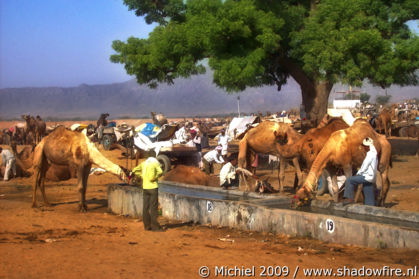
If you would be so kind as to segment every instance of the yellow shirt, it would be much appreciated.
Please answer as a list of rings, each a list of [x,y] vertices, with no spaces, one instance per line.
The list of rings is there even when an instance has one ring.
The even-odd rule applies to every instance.
[[[158,186],[157,179],[161,176],[163,172],[157,159],[153,157],[149,157],[149,158],[133,169],[132,172],[136,175],[141,177],[143,181],[143,189],[153,189],[158,188]]]

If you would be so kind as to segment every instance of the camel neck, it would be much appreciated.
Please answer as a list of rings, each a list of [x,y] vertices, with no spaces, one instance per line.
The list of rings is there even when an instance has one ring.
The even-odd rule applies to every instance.
[[[122,172],[121,168],[117,165],[113,163],[99,152],[99,151],[93,143],[85,136],[86,142],[89,152],[90,161],[98,166],[115,175],[120,176]]]

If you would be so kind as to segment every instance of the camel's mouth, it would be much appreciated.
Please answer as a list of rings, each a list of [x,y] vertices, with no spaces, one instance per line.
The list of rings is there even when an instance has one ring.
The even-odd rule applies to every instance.
[[[298,190],[296,194],[293,198],[293,203],[294,203],[296,208],[300,208],[304,206],[310,205],[312,198],[313,200],[312,193],[312,192],[305,187],[303,186]]]

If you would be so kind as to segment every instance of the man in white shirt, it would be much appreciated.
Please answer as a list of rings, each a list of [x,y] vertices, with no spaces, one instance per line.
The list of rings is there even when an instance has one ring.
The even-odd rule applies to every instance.
[[[228,163],[227,163],[221,168],[220,173],[220,185],[225,190],[229,187],[238,187],[239,185],[239,176],[237,175],[238,171],[236,168],[237,166],[237,158],[231,156]]]
[[[228,142],[232,140],[227,134],[225,129],[223,129],[222,131],[221,129],[221,134],[219,135],[218,144],[219,145],[222,147],[221,154],[224,157],[224,159],[228,152]]]
[[[9,173],[12,172],[13,172],[14,177],[16,177],[16,159],[14,155],[11,151],[7,149],[2,149],[4,148],[0,147],[0,151],[2,162],[2,163],[5,167],[4,180],[7,181],[9,180]]]
[[[352,203],[354,200],[354,189],[356,185],[363,184],[364,204],[374,206],[375,204],[374,183],[375,183],[377,167],[378,160],[377,156],[377,152],[374,146],[372,139],[368,137],[364,139],[362,145],[367,153],[365,158],[361,166],[356,175],[348,178],[345,183],[345,187],[344,196],[345,200],[343,202],[344,205]]]
[[[214,161],[216,163],[223,164],[224,162],[224,160],[221,154],[222,147],[221,146],[217,146],[214,150],[210,151],[204,155],[203,160],[204,167],[205,171],[208,175],[212,173],[213,173],[213,165]]]

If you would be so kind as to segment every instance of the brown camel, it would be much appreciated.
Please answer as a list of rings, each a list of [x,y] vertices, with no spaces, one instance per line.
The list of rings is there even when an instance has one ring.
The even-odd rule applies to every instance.
[[[332,117],[326,116],[322,121],[317,128],[313,128],[309,130],[293,144],[292,144],[287,141],[288,135],[292,129],[290,126],[286,131],[282,130],[275,132],[277,139],[277,148],[282,155],[286,157],[298,157],[300,166],[305,173],[307,173],[315,159],[317,155],[321,150],[324,144],[333,132],[350,127],[341,117]],[[326,175],[328,176],[332,175],[332,182],[337,185],[335,171],[332,172],[327,172]]]
[[[390,182],[388,177],[389,169],[391,162],[391,145],[383,135],[377,134],[367,121],[362,119],[357,119],[352,126],[346,129],[334,132],[326,142],[314,161],[307,177],[302,187],[297,193],[297,197],[301,203],[312,197],[313,192],[317,186],[317,182],[320,175],[325,167],[342,167],[346,177],[352,176],[352,169],[360,167],[365,157],[366,153],[361,147],[362,141],[367,137],[374,139],[374,145],[378,153],[379,160],[378,165],[378,170],[381,176],[382,188],[380,195],[377,201],[379,205],[383,205],[390,186]]]
[[[157,114],[155,112],[151,112],[152,120],[153,120],[153,124],[160,125],[158,126],[163,126],[163,125],[168,123],[168,121],[166,117],[162,114],[161,113]]]
[[[36,117],[35,141],[36,144],[39,143],[46,134],[46,125],[45,121],[43,121],[39,115]]]
[[[391,112],[387,109],[383,109],[381,113],[378,116],[375,121],[376,125],[376,130],[380,133],[385,133],[383,134],[387,137],[390,137],[391,135],[392,116]]]
[[[286,140],[290,144],[294,143],[303,136],[294,130],[295,129],[290,128],[288,124],[270,121],[263,121],[257,127],[250,129],[239,143],[238,167],[243,168],[249,168],[254,159],[255,153],[270,154],[280,157],[280,191],[283,192],[286,159],[291,159],[296,169],[298,180],[302,182],[302,176],[297,157],[286,154],[282,154],[281,150],[278,147],[276,134],[287,134]]]
[[[24,144],[28,144],[28,142],[27,135],[32,132],[35,137],[35,141],[37,136],[36,132],[36,128],[37,124],[35,119],[33,116],[27,115],[22,115],[22,119],[23,119],[26,121],[24,131],[24,135],[23,140],[24,138]]]
[[[33,189],[33,202],[32,206],[36,207],[36,189],[40,187],[45,204],[49,206],[45,193],[45,176],[50,164],[63,165],[72,167],[77,170],[79,197],[79,207],[80,211],[87,211],[85,196],[90,169],[93,163],[113,174],[119,176],[120,179],[126,181],[126,173],[121,167],[113,163],[103,156],[92,142],[84,134],[68,130],[63,127],[58,127],[52,133],[47,136],[37,145],[35,149],[33,162],[35,178]]]
[[[188,184],[210,186],[210,176],[208,175],[197,167],[181,165],[177,165],[177,166],[165,174],[162,180],[169,181],[178,182]]]
[[[97,127],[101,126],[106,127],[108,124],[108,122],[106,118],[109,117],[109,113],[102,113],[99,118],[97,122]]]
[[[16,145],[12,143],[11,149],[15,156],[16,160],[16,169],[17,173],[16,177],[29,177],[33,175],[33,157],[35,145],[32,147],[26,146],[19,152],[17,152]],[[52,164],[48,169],[45,177],[46,181],[60,181],[67,180],[71,178],[75,178],[77,177],[75,169],[68,166],[65,166]],[[1,172],[4,173],[4,171]]]

